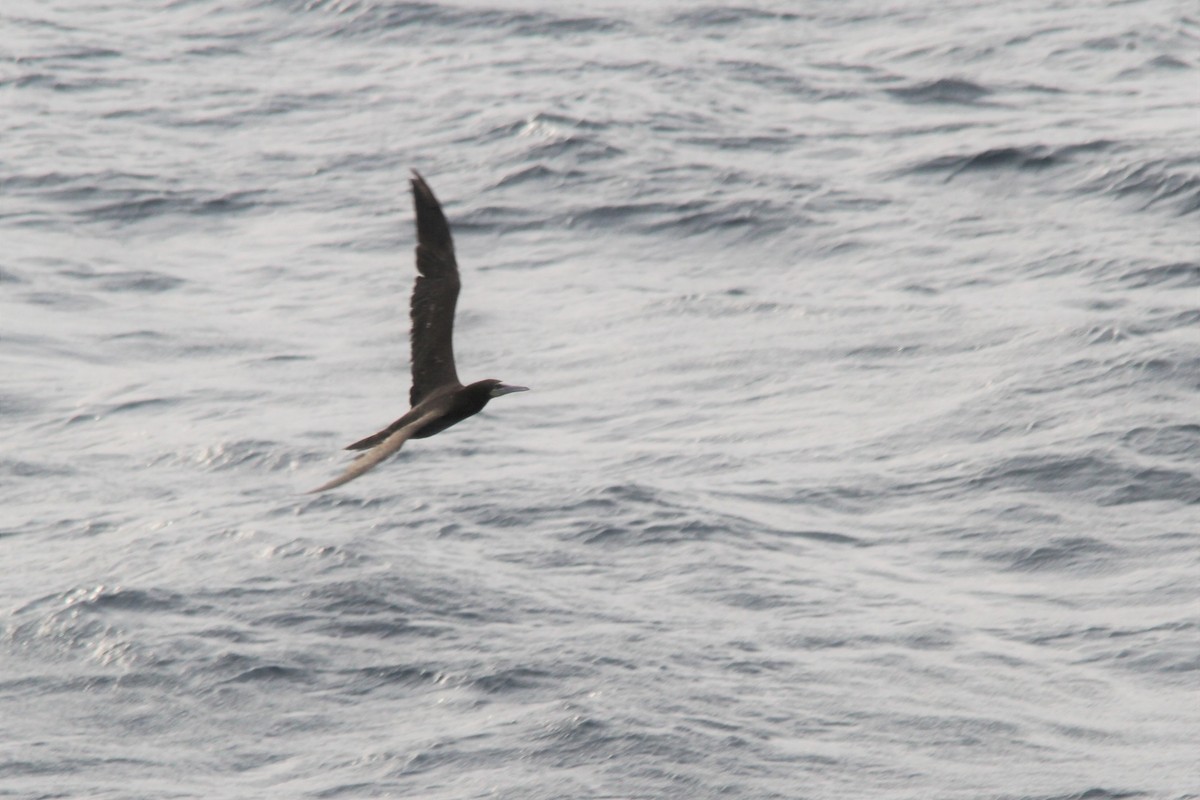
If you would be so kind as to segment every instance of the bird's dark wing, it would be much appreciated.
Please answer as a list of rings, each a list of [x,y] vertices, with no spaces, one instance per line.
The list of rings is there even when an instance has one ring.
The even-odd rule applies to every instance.
[[[418,272],[411,299],[411,342],[412,384],[410,392],[410,405],[415,406],[433,391],[447,384],[459,384],[453,353],[453,325],[460,282],[449,225],[438,201],[422,177],[414,171],[412,184],[418,239],[416,250],[416,264]]]
[[[410,411],[381,431],[359,440],[344,449],[349,450],[365,450],[375,447],[393,433],[405,426],[422,414],[416,409],[410,409]]]

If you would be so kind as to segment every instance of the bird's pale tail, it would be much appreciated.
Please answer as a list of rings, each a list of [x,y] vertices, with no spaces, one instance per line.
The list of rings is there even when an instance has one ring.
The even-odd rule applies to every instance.
[[[319,493],[345,484],[366,473],[400,450],[405,442],[424,425],[437,415],[435,411],[418,418],[391,433],[378,446],[358,457],[342,475],[310,491],[309,493]]]

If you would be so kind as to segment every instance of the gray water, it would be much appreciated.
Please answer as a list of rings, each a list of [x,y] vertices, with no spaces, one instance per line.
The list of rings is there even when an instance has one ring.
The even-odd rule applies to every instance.
[[[1194,2],[748,2],[408,3],[379,0],[5,0],[0,13],[0,798],[1031,798],[1200,798],[1200,35]],[[344,447],[405,411],[413,230],[407,175],[414,166],[428,178],[452,219],[463,277],[456,343],[460,375],[532,386],[333,493],[303,495],[345,467]]]

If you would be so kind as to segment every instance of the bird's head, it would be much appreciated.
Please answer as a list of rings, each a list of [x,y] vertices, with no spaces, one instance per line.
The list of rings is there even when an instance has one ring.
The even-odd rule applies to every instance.
[[[528,387],[507,384],[495,379],[488,379],[479,382],[479,386],[486,392],[486,395],[489,399],[512,393],[518,392],[529,391]]]

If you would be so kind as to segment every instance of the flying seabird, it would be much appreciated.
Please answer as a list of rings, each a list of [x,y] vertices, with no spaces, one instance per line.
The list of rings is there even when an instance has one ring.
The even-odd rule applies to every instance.
[[[432,436],[481,411],[492,398],[515,392],[527,391],[527,387],[506,384],[496,379],[486,379],[465,386],[459,381],[454,360],[452,338],[456,303],[460,288],[460,281],[449,224],[436,197],[419,173],[414,170],[411,182],[415,209],[418,244],[415,249],[417,274],[410,303],[412,384],[409,397],[411,409],[386,428],[348,446],[346,450],[367,450],[342,475],[310,491],[316,493],[340,486],[366,473],[397,452],[410,439]]]

